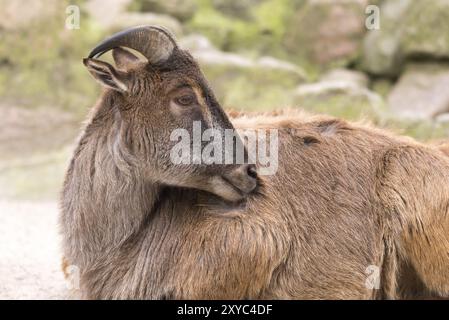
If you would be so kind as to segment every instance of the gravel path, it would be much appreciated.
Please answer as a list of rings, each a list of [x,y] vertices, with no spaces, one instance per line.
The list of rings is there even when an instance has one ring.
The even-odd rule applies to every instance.
[[[58,229],[57,224],[57,205],[53,202],[41,203],[0,201],[0,299],[64,299],[69,296],[61,269]]]

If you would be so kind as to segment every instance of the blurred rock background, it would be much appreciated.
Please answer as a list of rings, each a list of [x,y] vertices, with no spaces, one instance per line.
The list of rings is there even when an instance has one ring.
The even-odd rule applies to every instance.
[[[0,190],[0,198],[54,199],[61,182],[65,165],[82,120],[100,92],[100,87],[92,80],[80,61],[98,41],[118,30],[141,24],[157,24],[165,26],[175,33],[183,47],[189,49],[198,60],[223,106],[227,108],[258,110],[295,107],[351,119],[367,119],[380,126],[390,128],[424,141],[449,137],[449,0],[176,0],[36,0],[24,2],[17,0],[0,0]],[[380,30],[368,30],[365,25],[367,6],[375,4],[380,7]],[[69,4],[80,7],[80,28],[71,30],[65,27]]]
[[[289,107],[301,108],[354,120],[367,119],[378,125],[426,141],[449,137],[449,0],[127,0],[36,0],[30,1],[0,0],[0,198],[55,199],[72,145],[82,121],[101,89],[91,78],[80,61],[98,41],[118,30],[141,24],[159,24],[171,29],[183,47],[189,49],[198,60],[223,106],[227,108],[250,110],[265,110]],[[380,29],[368,30],[365,23],[369,15],[366,11],[368,5],[377,5],[380,9]],[[69,4],[80,7],[80,28],[71,30],[65,27]]]
[[[118,30],[141,24],[156,24],[165,26],[174,32],[184,48],[189,49],[198,60],[223,106],[229,108],[248,110],[268,110],[288,107],[301,108],[314,112],[326,113],[351,120],[366,119],[377,125],[425,141],[449,138],[449,0],[125,0],[0,0],[0,223],[2,239],[0,243],[0,298],[41,298],[62,297],[63,283],[59,268],[56,201],[68,160],[82,121],[101,91],[80,62],[98,41]],[[377,5],[380,9],[380,29],[369,31],[365,25],[368,5]],[[67,29],[64,23],[72,12],[68,8],[72,4],[80,9],[80,29]]]

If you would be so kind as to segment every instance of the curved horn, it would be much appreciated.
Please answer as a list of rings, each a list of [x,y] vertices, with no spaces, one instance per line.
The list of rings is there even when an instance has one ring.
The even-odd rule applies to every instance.
[[[168,30],[158,26],[138,26],[117,33],[103,41],[90,52],[88,58],[95,58],[116,47],[127,47],[135,50],[143,54],[148,59],[149,63],[154,64],[166,61],[171,55],[173,51],[177,46],[174,38]]]

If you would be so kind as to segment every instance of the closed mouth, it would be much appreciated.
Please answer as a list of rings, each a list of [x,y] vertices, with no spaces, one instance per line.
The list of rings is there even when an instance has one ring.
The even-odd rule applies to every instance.
[[[239,188],[234,184],[229,179],[222,175],[221,178],[237,193],[243,198],[246,194],[246,193]]]

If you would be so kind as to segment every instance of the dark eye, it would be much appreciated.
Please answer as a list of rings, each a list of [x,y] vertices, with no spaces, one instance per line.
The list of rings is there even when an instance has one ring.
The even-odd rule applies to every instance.
[[[175,102],[179,105],[184,106],[189,106],[195,103],[196,103],[196,98],[194,95],[188,94],[190,95],[185,95],[175,98]]]

